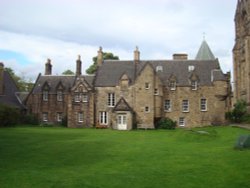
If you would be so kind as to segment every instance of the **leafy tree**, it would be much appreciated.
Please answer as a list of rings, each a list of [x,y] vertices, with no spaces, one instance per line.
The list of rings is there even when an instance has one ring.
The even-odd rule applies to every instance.
[[[6,67],[5,70],[6,71],[10,74],[12,78],[15,82],[20,91],[30,91],[32,88],[34,84],[32,81],[32,80],[29,79],[29,80],[26,79],[24,75],[22,75],[22,77],[16,75],[12,68]]]
[[[248,115],[247,114],[247,105],[246,101],[242,100],[238,100],[234,105],[234,109],[231,111],[226,113],[226,118],[232,121],[237,123],[241,123],[244,119],[244,116]]]
[[[96,72],[97,66],[97,56],[96,56],[92,58],[93,62],[92,66],[91,64],[90,66],[86,71],[87,74],[94,74]],[[114,55],[112,54],[114,53],[108,52],[103,52],[103,60],[119,60],[119,57]]]
[[[66,75],[74,75],[74,72],[68,69],[66,70],[61,74]]]

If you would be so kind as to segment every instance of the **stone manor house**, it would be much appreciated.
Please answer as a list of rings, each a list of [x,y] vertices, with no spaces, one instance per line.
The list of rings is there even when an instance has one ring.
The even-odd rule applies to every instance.
[[[250,1],[248,0],[238,0],[235,16],[235,44],[233,49],[234,71],[234,97],[235,101],[241,99],[246,101],[248,105],[248,110],[250,113]]]
[[[129,130],[133,128],[151,129],[155,128],[155,122],[164,117],[168,117],[177,122],[178,126],[183,127],[191,127],[215,124],[221,124],[225,122],[225,112],[229,110],[231,106],[230,101],[231,92],[230,81],[230,73],[224,74],[221,69],[218,59],[214,57],[205,39],[202,43],[195,59],[189,60],[187,54],[174,54],[172,60],[141,60],[138,48],[134,50],[134,59],[129,61],[117,60],[103,60],[103,55],[102,48],[99,49],[97,59],[98,68],[95,75],[82,75],[82,64],[80,55],[76,62],[76,75],[52,75],[52,64],[50,60],[45,64],[45,75],[39,74],[34,87],[27,99],[26,104],[29,113],[36,114],[42,123],[60,123],[64,117],[67,117],[68,127],[89,127],[98,126],[111,128],[121,130]]]

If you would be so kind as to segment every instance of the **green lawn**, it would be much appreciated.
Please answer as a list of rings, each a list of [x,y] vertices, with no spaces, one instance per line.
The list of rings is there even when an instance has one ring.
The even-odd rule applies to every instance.
[[[193,131],[181,129],[170,131],[141,131],[125,131],[81,129],[32,127],[20,127],[16,128],[0,128],[0,188],[11,187],[15,188],[30,187],[39,187],[43,188],[56,187],[60,188],[67,187],[95,187],[102,188],[106,187],[110,188],[114,187],[118,188],[125,187],[133,188],[137,187],[150,188],[159,187],[163,188],[194,187],[201,188],[205,187],[214,188],[243,188],[250,187],[250,150],[234,150],[233,147],[237,137],[242,134],[250,134],[250,131],[238,128],[228,127],[216,127],[196,129]],[[197,134],[196,130],[206,130],[211,134]]]

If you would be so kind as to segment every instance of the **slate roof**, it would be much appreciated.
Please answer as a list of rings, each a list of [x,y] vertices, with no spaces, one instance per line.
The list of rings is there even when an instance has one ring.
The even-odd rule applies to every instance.
[[[132,113],[132,109],[123,97],[117,102],[117,103],[115,107],[114,106],[114,111],[131,111]]]
[[[72,86],[74,85],[76,78],[76,76],[74,75],[60,75],[62,76],[54,75],[39,75],[39,76],[33,89],[32,93],[41,93],[43,88],[45,84],[48,84],[50,93],[55,93],[57,92],[57,88],[59,84],[63,84],[62,85],[65,91],[69,91]],[[91,88],[93,85],[94,76],[89,76],[82,76],[90,86]]]
[[[4,91],[3,95],[0,95],[0,103],[3,104],[11,106],[17,108],[21,109],[25,109],[25,107],[22,103],[22,100],[17,96],[19,96],[18,94],[20,93],[17,86],[11,76],[7,71],[4,71],[3,77],[4,81]]]
[[[200,47],[195,59],[198,60],[214,60],[215,58],[215,57],[206,41],[204,39]]]
[[[190,85],[189,79],[192,73],[196,74],[199,79],[199,85],[210,85],[212,84],[211,80],[212,70],[218,70],[213,75],[213,81],[220,80],[226,81],[226,77],[221,70],[219,65],[218,59],[212,60],[160,60],[140,61],[136,69],[134,61],[118,61],[120,60],[112,61],[104,61],[102,65],[98,68],[96,77],[95,86],[98,87],[108,87],[108,86],[112,87],[118,85],[119,80],[125,72],[133,84],[136,78],[147,64],[151,65],[155,71],[157,66],[162,66],[162,71],[155,72],[162,81],[164,85],[168,86],[170,76],[172,75],[176,76],[177,86],[186,86]],[[189,66],[193,66],[194,70],[189,72]]]

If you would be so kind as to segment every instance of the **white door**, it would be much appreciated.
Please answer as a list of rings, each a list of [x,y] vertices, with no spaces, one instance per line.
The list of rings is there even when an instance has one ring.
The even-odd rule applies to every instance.
[[[126,115],[122,114],[124,115],[118,115],[118,130],[127,130],[127,120]]]

